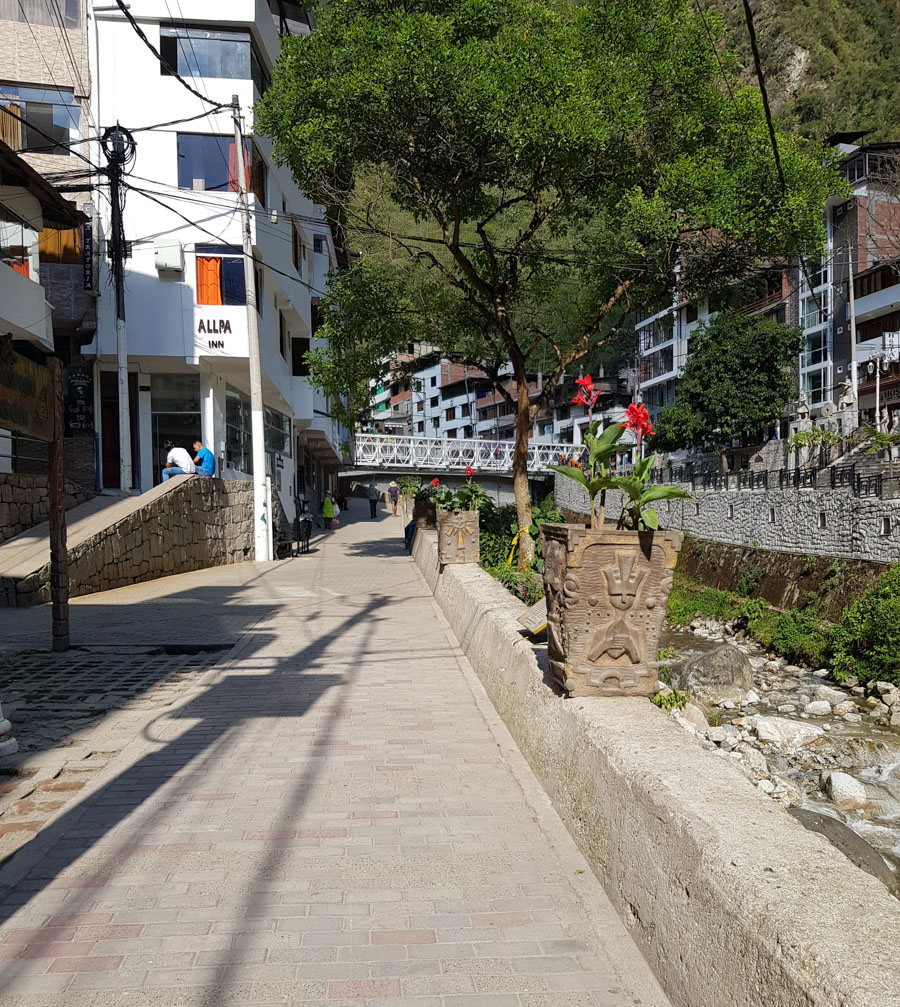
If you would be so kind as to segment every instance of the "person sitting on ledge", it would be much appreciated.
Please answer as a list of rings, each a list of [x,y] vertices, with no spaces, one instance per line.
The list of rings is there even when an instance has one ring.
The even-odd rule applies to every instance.
[[[183,474],[194,474],[197,470],[186,448],[176,447],[172,441],[166,441],[164,447],[167,452],[166,463],[162,471],[162,482],[166,481],[174,475]]]
[[[211,476],[215,475],[215,458],[212,452],[204,447],[201,440],[198,439],[193,442],[194,457],[193,461],[196,466],[196,473],[200,475]]]

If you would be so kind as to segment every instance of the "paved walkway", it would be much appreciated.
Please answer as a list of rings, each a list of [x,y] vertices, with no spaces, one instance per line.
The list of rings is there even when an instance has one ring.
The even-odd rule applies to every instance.
[[[171,640],[192,624],[202,638],[211,624],[242,635],[234,651],[95,775],[86,793],[0,870],[0,1007],[72,1007],[327,1004],[331,1007],[627,1007],[666,1007],[664,997],[487,700],[422,579],[402,548],[399,519],[367,520],[360,503],[315,554],[263,567],[231,567],[82,599],[73,609],[74,634],[122,632],[123,612],[141,637],[141,612]]]

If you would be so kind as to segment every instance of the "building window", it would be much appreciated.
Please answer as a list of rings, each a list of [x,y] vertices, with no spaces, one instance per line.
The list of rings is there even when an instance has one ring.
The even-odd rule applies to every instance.
[[[254,291],[256,310],[261,317],[264,313],[265,281],[264,267],[257,265],[254,269]]]
[[[82,265],[81,236],[81,228],[75,228],[64,230],[46,228],[40,232],[39,240],[40,262],[47,263]]]
[[[292,451],[291,424],[291,418],[270,407],[264,407],[264,436],[265,448],[267,452],[276,452],[290,458]]]
[[[823,313],[819,307],[819,302],[813,297],[803,297],[801,305],[801,324],[804,329],[812,328],[821,323],[824,319]]]
[[[891,536],[891,520],[890,516],[885,516],[881,518],[880,531],[880,536]]]
[[[163,61],[160,65],[160,74],[172,76],[172,68],[182,76],[227,79],[252,79],[261,95],[266,91],[270,82],[248,32],[212,30],[204,28],[181,27],[162,25],[160,31],[160,51]]]
[[[823,329],[813,333],[806,335],[803,356],[803,367],[808,367],[826,362],[828,355],[828,344],[827,331]]]
[[[445,412],[445,420],[452,420],[456,418],[456,407],[449,407]]]
[[[812,406],[823,402],[828,391],[825,376],[827,372],[823,369],[807,372],[804,376],[804,385],[808,401]]]
[[[695,516],[700,516],[700,505],[699,503],[695,503]]]
[[[236,246],[214,245],[197,245],[196,249],[197,305],[246,305],[246,292],[242,249]]]
[[[827,524],[826,512],[820,511],[818,515],[818,529],[825,529]]]
[[[0,84],[0,109],[8,108],[12,114],[0,113],[0,139],[14,150],[25,150],[67,156],[73,152],[68,145],[81,139],[81,109],[72,91],[47,88],[20,87],[14,84]],[[0,0],[0,12],[3,4],[6,0]]]
[[[245,473],[252,474],[251,413],[249,397],[232,387],[226,385],[226,464]]]
[[[728,508],[728,515],[729,519],[733,519],[734,517],[734,505],[729,503]]]
[[[416,428],[418,433],[424,433],[425,426],[424,421],[417,421]]]
[[[309,366],[306,359],[306,355],[309,351],[310,347],[310,339],[294,337],[291,341],[292,376],[297,377],[307,377],[309,374]]]
[[[285,317],[283,313],[279,310],[279,332],[280,352],[284,360],[287,362],[291,353],[290,336],[287,326]]]
[[[292,260],[295,270],[302,279],[303,276],[303,269],[304,249],[302,235],[296,226],[292,226]]]
[[[698,320],[698,306],[695,304],[688,304],[686,307],[686,323],[689,324]]]
[[[80,0],[0,0],[0,20],[14,21],[55,27],[60,25],[66,28],[77,28],[79,23]]]
[[[235,145],[233,137],[178,133],[177,138],[178,176],[178,188],[204,191],[239,192],[238,164]],[[246,172],[249,177],[249,190],[264,208],[266,204],[266,184],[267,168],[255,145],[249,140],[244,140],[244,156]]]
[[[317,234],[318,235],[314,235],[313,244],[313,251],[317,254],[324,254],[327,250],[327,240],[325,236]]]
[[[437,383],[437,377],[435,376],[431,376],[430,379],[430,385],[431,387],[435,387]]]
[[[774,507],[769,507],[769,524],[776,524],[776,511]]]
[[[292,35],[309,34],[311,29],[310,21],[305,9],[306,5],[298,0],[267,0],[276,28],[280,35]]]

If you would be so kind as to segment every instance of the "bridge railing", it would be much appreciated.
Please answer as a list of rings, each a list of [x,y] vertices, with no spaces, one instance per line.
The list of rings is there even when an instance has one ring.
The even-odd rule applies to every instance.
[[[483,440],[476,438],[455,439],[371,434],[359,434],[356,438],[353,455],[356,466],[401,469],[421,469],[441,471],[465,470],[469,466],[479,472],[497,472],[508,473],[512,471],[514,445],[512,441]],[[560,464],[574,458],[583,462],[586,453],[584,447],[569,444],[533,443],[529,445],[528,472],[547,471],[551,465]]]

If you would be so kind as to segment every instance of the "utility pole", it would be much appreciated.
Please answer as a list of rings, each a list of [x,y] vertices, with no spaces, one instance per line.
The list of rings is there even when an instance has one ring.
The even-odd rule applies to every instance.
[[[120,489],[127,494],[132,491],[132,462],[125,309],[124,270],[125,247],[122,214],[121,182],[125,167],[133,160],[135,153],[135,142],[130,132],[117,124],[106,129],[101,139],[101,146],[108,162],[107,173],[110,182],[111,218],[111,254],[116,306],[116,318],[120,461]]]
[[[67,558],[67,537],[65,507],[64,446],[64,399],[62,366],[59,358],[54,356],[48,359],[49,376],[49,406],[51,415],[52,433],[49,455],[50,464],[49,477],[50,503],[49,521],[50,543],[50,578],[52,617],[52,650],[57,651],[69,650],[69,584]]]
[[[270,559],[268,526],[270,522],[267,503],[265,460],[263,403],[254,264],[248,194],[248,184],[238,94],[232,97],[239,202],[242,219],[242,237],[248,332],[248,353],[251,408],[251,448],[253,475],[253,526],[256,561],[266,561]]]

